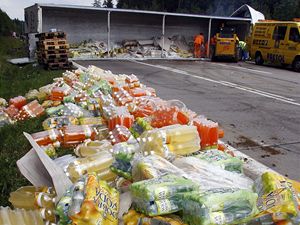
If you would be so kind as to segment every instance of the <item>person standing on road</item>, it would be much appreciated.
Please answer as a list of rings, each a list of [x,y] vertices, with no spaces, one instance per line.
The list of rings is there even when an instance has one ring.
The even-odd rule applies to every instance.
[[[248,58],[247,46],[246,42],[242,41],[239,41],[239,47],[241,51],[241,59],[242,61],[246,61]]]
[[[204,44],[204,37],[203,33],[199,33],[201,34],[195,36],[194,43],[194,57],[197,58],[203,57],[203,49],[205,49]]]

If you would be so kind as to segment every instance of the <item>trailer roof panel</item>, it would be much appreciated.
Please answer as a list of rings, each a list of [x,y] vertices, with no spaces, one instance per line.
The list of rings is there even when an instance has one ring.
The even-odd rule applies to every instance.
[[[139,10],[127,9],[107,8],[99,8],[91,6],[73,5],[60,4],[46,3],[48,4],[37,3],[36,5],[42,8],[60,8],[75,9],[92,10],[105,11],[110,12],[131,13],[149,14],[156,15],[169,16],[173,16],[190,17],[194,18],[215,19],[220,19],[227,20],[240,21],[251,22],[251,18],[233,17],[214,16],[206,15],[191,14],[177,13],[164,12],[154,11]]]

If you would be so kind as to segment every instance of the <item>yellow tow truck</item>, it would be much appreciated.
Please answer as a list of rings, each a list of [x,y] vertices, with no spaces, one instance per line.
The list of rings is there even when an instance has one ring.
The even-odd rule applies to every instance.
[[[210,57],[212,61],[214,61],[224,59],[229,59],[234,61],[235,62],[239,61],[240,57],[239,44],[239,39],[236,33],[234,28],[222,27],[221,29],[220,27],[220,32],[216,34],[214,42],[212,40],[211,42],[210,53]]]
[[[251,34],[249,38],[249,48],[251,57],[254,58],[257,65],[261,65],[265,62],[286,66],[291,65],[294,71],[300,72],[300,19],[294,19],[294,21],[280,21],[268,20],[260,21],[256,23]]]

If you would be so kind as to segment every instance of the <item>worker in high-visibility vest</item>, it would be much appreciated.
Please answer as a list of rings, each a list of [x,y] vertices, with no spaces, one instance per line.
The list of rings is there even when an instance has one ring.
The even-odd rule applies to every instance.
[[[247,46],[246,42],[242,41],[239,41],[239,47],[241,51],[241,57],[242,61],[246,61],[248,58],[248,53]]]
[[[194,57],[197,58],[203,57],[203,48],[205,51],[204,42],[204,37],[203,33],[199,33],[201,34],[195,36],[194,41]]]

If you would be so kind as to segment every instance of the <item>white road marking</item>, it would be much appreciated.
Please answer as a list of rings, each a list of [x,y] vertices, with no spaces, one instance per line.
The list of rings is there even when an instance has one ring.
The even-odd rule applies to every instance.
[[[266,74],[273,74],[270,72],[264,71],[252,69],[242,67],[227,65],[228,64],[215,63],[214,63],[214,64],[226,67],[229,67],[237,69],[245,70],[253,72],[261,73]]]
[[[295,102],[295,100],[290,98],[288,98],[278,95],[270,93],[256,89],[244,86],[229,82],[225,81],[220,81],[226,84],[231,85],[236,87],[240,87],[245,89],[257,92],[267,95],[268,95],[279,98],[289,101],[291,101]]]
[[[252,88],[221,80],[216,80],[209,78],[194,75],[189,73],[189,72],[160,65],[155,65],[142,62],[133,60],[128,60],[135,63],[148,66],[157,68],[161,69],[180,74],[198,79],[203,80],[210,82],[219,84],[224,86],[233,88],[251,93],[269,98],[273,99],[290,104],[298,106],[300,106],[300,103],[295,102],[295,100],[293,99],[278,95]]]

